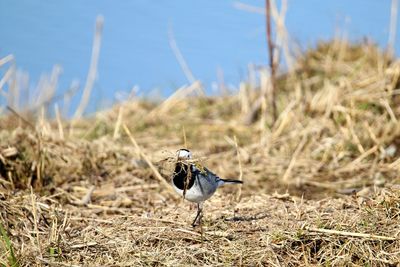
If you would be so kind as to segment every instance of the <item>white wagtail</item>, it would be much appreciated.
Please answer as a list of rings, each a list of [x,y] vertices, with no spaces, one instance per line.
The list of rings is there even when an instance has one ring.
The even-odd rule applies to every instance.
[[[172,184],[176,192],[185,198],[186,200],[197,203],[197,214],[192,224],[193,227],[197,225],[196,222],[200,224],[203,214],[202,210],[204,201],[211,197],[215,192],[217,188],[227,183],[238,184],[242,184],[243,182],[239,180],[222,179],[203,166],[198,166],[190,161],[192,158],[192,153],[186,149],[179,149],[177,152],[177,161],[172,179]]]

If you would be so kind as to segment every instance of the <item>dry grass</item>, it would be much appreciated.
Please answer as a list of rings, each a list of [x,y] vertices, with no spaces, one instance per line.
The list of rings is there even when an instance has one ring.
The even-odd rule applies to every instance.
[[[374,46],[369,44],[351,45],[334,40],[309,51],[298,61],[294,73],[278,76],[276,80],[279,117],[273,127],[271,113],[259,114],[261,110],[252,108],[262,94],[259,89],[245,83],[236,95],[210,98],[195,97],[201,85],[196,83],[179,91],[162,103],[134,100],[89,118],[77,121],[47,120],[39,116],[33,129],[13,114],[0,118],[0,221],[6,233],[0,237],[0,266],[11,266],[9,237],[18,264],[22,266],[44,265],[57,266],[129,266],[148,265],[185,266],[189,265],[234,266],[264,265],[279,266],[315,265],[396,266],[400,261],[400,196],[399,179],[400,131],[399,122],[400,62],[389,59]],[[170,167],[161,160],[171,155],[184,144],[183,126],[185,130],[187,145],[209,168],[225,178],[243,177],[244,183],[239,194],[236,187],[223,187],[206,203],[203,233],[189,225],[196,212],[189,204],[171,194],[168,185],[160,180],[160,174],[168,178]],[[248,125],[249,112],[258,120]]]

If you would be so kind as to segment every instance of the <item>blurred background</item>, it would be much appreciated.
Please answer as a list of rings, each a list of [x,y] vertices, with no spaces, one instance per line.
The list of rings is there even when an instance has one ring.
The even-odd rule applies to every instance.
[[[240,81],[246,80],[249,67],[267,65],[268,57],[266,42],[264,9],[265,1],[250,0],[234,1],[223,0],[215,1],[153,0],[118,1],[92,0],[71,2],[64,0],[54,1],[0,0],[0,59],[12,54],[14,59],[0,66],[0,77],[4,77],[9,69],[10,64],[14,64],[19,83],[19,94],[29,100],[43,84],[54,84],[55,95],[62,96],[68,91],[72,97],[67,112],[70,116],[78,104],[90,69],[96,20],[100,13],[99,22],[104,21],[99,40],[100,47],[92,92],[85,114],[125,99],[131,94],[156,99],[168,96],[182,85],[190,83],[190,78],[183,72],[178,59],[180,54],[192,73],[193,78],[202,82],[205,90],[209,95],[236,89]],[[380,47],[387,48],[392,0],[332,0],[328,1],[310,0],[297,1],[288,0],[285,25],[289,37],[288,41],[293,54],[315,45],[318,40],[328,40],[338,36],[359,42],[366,38],[378,43]],[[0,97],[0,105],[7,103],[5,93],[10,83],[4,83]],[[400,50],[398,44],[394,49],[397,56]],[[276,1],[279,10],[282,6],[282,1]],[[399,44],[399,35],[394,43]],[[286,68],[281,64],[281,70]]]

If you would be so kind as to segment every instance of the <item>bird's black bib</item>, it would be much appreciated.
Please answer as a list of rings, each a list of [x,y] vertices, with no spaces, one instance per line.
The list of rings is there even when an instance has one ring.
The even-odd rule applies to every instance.
[[[194,184],[195,178],[193,173],[190,169],[191,173],[190,177],[187,182],[186,180],[188,176],[189,166],[186,164],[179,162],[178,162],[175,167],[174,173],[173,176],[173,182],[176,187],[181,190],[184,190],[185,186],[185,180],[187,184],[186,189],[190,189]]]

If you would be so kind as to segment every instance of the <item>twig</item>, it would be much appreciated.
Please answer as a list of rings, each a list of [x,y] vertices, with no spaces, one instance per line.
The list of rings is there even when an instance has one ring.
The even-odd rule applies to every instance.
[[[85,205],[89,203],[91,199],[91,197],[95,188],[95,186],[91,186],[87,191],[87,192],[84,197],[80,200],[79,201],[75,201],[74,204],[79,205]]]
[[[159,105],[146,115],[146,119],[151,119],[155,117],[158,117],[174,108],[177,103],[188,96],[193,92],[199,88],[201,88],[201,84],[199,81],[195,81],[194,83],[189,86],[184,86],[178,89],[170,96]]]
[[[101,43],[102,32],[104,20],[103,16],[99,15],[96,19],[96,26],[94,39],[93,44],[92,52],[91,61],[87,78],[85,86],[83,91],[81,100],[77,109],[73,117],[79,119],[82,115],[86,108],[89,101],[92,88],[96,79],[97,73],[97,67],[99,58]]]
[[[0,93],[5,97],[7,97],[7,93],[3,92],[2,88],[3,88],[7,81],[11,78],[14,73],[12,72],[14,72],[14,68],[10,67],[6,72],[0,81]]]
[[[47,111],[48,107],[51,102],[55,101],[55,94],[57,87],[59,77],[62,71],[62,70],[61,66],[57,65],[55,65],[49,77],[47,75],[43,77],[41,85],[41,89],[35,98],[32,104],[31,108],[26,109],[26,112],[32,112],[43,108],[44,106],[46,111]],[[38,86],[40,89],[39,85]]]
[[[120,134],[120,129],[122,121],[123,115],[123,105],[121,105],[119,109],[117,120],[117,121],[115,125],[113,136],[114,141],[115,140],[119,138]]]
[[[244,3],[237,1],[238,2],[234,2],[233,5],[236,9],[239,9],[248,12],[255,13],[263,15],[265,15],[265,10],[263,8],[254,6]]]
[[[6,108],[17,117],[21,119],[25,124],[32,128],[32,130],[34,130],[38,135],[38,131],[37,133],[35,126],[21,115],[11,107],[9,106],[6,107]]]
[[[171,25],[170,24],[168,31],[168,37],[170,46],[178,62],[188,81],[188,82],[192,84],[196,82],[196,79],[193,74],[182,54],[178,46],[174,36],[173,30]]]
[[[287,184],[292,170],[296,162],[297,158],[307,141],[307,135],[303,135],[303,137],[293,154],[292,158],[283,176],[282,181],[283,182]]]
[[[398,9],[398,0],[392,0],[391,7],[390,21],[389,34],[388,41],[388,45],[387,49],[390,56],[393,56],[394,52],[395,43],[396,37],[397,19]]]
[[[271,29],[271,7],[270,0],[266,0],[266,25],[267,39],[269,55],[269,60],[271,79],[271,104],[272,108],[273,122],[275,122],[277,118],[276,96],[275,88],[276,84],[275,81],[276,71],[274,61],[274,46],[272,42]]]
[[[142,158],[144,159],[149,166],[153,172],[155,176],[160,182],[168,191],[172,193],[172,188],[161,175],[151,161],[139,146],[134,138],[131,133],[128,127],[124,124],[123,123],[123,127],[130,140],[137,150]],[[176,198],[175,194],[171,194],[172,198]]]
[[[359,237],[369,239],[382,240],[393,241],[398,239],[394,237],[392,237],[382,236],[378,235],[362,233],[352,232],[342,231],[327,229],[320,228],[306,227],[306,230],[313,232],[323,233],[328,234],[339,235],[344,236]]]
[[[247,86],[246,83],[242,82],[241,81],[239,88],[240,88],[239,91],[238,96],[240,100],[241,112],[242,115],[244,115],[248,113],[250,109],[249,100],[249,91]]]
[[[36,202],[36,197],[33,191],[33,189],[34,188],[30,187],[31,193],[31,199],[32,211],[34,222],[34,229],[36,233],[36,240],[39,252],[39,255],[42,257],[41,245],[39,235],[38,222],[38,218]]]
[[[345,166],[335,171],[338,173],[339,173],[353,170],[355,166],[356,166],[363,161],[362,160],[366,158],[371,155],[377,151],[378,151],[379,147],[378,145],[375,145],[363,153],[358,157],[356,159],[349,163]]]
[[[55,104],[55,114],[58,127],[59,135],[62,140],[64,140],[64,134],[62,122],[60,113],[58,104]]]
[[[97,244],[98,243],[94,241],[92,242],[85,243],[73,245],[69,248],[73,249],[77,249],[84,248],[92,246],[96,246]]]
[[[261,88],[267,88],[266,82],[268,81],[271,87],[270,90],[270,105],[272,108],[272,116],[273,120],[272,124],[276,123],[277,117],[276,94],[276,66],[274,56],[274,45],[272,40],[271,19],[271,5],[270,0],[266,0],[265,12],[266,20],[266,36],[268,48],[269,63],[270,75],[270,79],[261,80]],[[254,103],[252,108],[250,112],[244,120],[245,124],[250,124],[256,120],[261,108],[261,113],[265,113],[265,103],[266,93],[264,89],[261,97]],[[261,124],[264,129],[264,121],[263,121],[265,114],[262,114],[262,119]]]
[[[11,55],[8,55],[0,59],[0,67],[5,64],[9,62],[13,62],[15,59],[14,55],[10,54]]]
[[[266,120],[267,110],[267,97],[268,91],[271,92],[272,90],[271,86],[272,84],[270,77],[267,74],[266,70],[261,70],[260,73],[261,90],[261,94],[260,98],[261,100],[261,104],[260,111],[261,109],[260,128],[260,145],[263,146],[265,145],[267,136],[266,133],[266,124],[267,118]]]
[[[271,5],[271,14],[276,26],[276,42],[275,40],[276,46],[280,49],[275,49],[274,62],[276,66],[279,64],[279,50],[282,49],[284,58],[288,69],[289,73],[293,73],[293,67],[294,61],[291,54],[289,50],[288,40],[289,36],[285,26],[285,19],[287,8],[287,0],[281,0],[281,9],[279,12],[275,0],[272,0]]]
[[[394,112],[392,108],[391,108],[389,103],[387,99],[382,99],[381,98],[380,103],[383,105],[387,111],[393,123],[397,124],[398,122],[398,121]]]
[[[40,108],[44,106],[48,106],[51,103],[57,102],[63,98],[65,99],[66,96],[72,96],[78,91],[79,87],[80,86],[74,84],[64,92],[61,93],[56,95],[57,94],[50,94],[50,95],[46,97],[42,97],[40,101],[36,101],[36,104],[33,105],[24,111],[25,114],[34,113]],[[64,105],[64,110],[67,105],[65,103]],[[68,112],[64,112],[65,115]],[[54,83],[55,87],[56,83]]]

